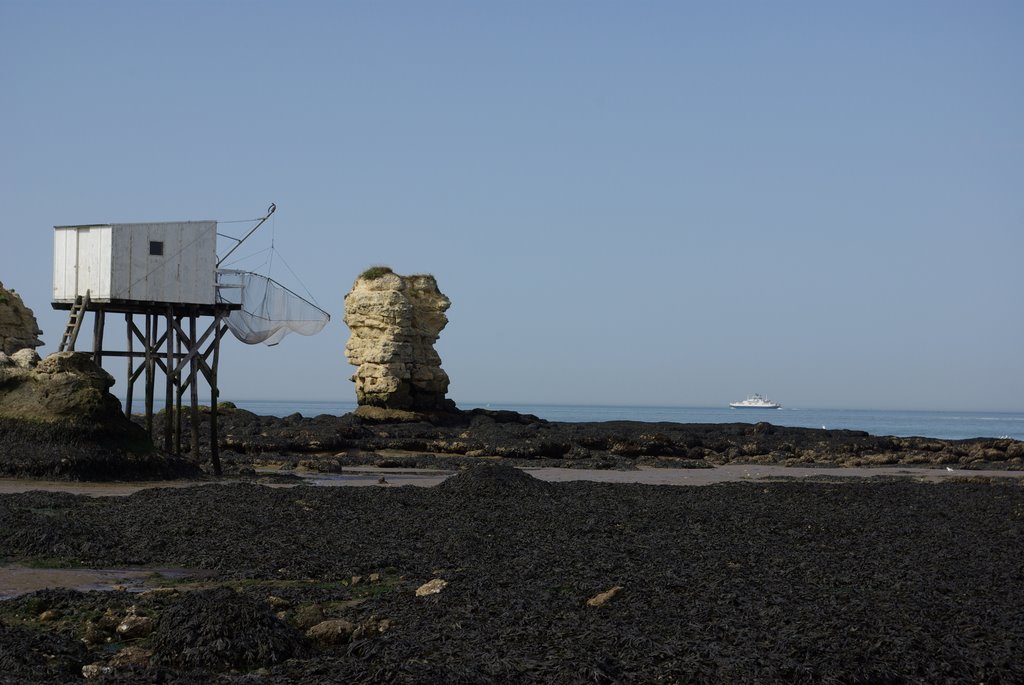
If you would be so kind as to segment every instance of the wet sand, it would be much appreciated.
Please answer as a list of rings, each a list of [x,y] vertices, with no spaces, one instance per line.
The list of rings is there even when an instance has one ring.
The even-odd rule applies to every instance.
[[[1000,470],[975,470],[899,467],[847,467],[823,468],[764,465],[729,464],[711,468],[701,469],[648,468],[642,467],[637,471],[581,470],[561,468],[523,469],[541,480],[559,482],[580,480],[609,483],[632,483],[656,485],[707,485],[730,482],[759,481],[786,479],[804,479],[810,481],[838,478],[907,478],[929,482],[938,482],[959,478],[1005,478],[1024,479],[1024,472]]]
[[[952,479],[975,478],[1003,478],[1024,481],[1024,471],[951,469],[902,467],[846,467],[824,468],[728,464],[712,468],[690,469],[641,467],[630,471],[544,467],[521,469],[538,479],[551,482],[584,481],[606,483],[694,486],[733,482],[797,479],[815,481],[837,479],[907,478],[925,482],[940,482]],[[400,469],[360,466],[335,474],[327,474],[298,470],[260,469],[258,473],[266,475],[288,474],[302,480],[294,483],[256,482],[271,487],[288,487],[301,484],[329,487],[406,486],[434,487],[447,479],[456,471],[425,469]],[[219,481],[179,481],[83,482],[0,479],[0,495],[32,491],[65,492],[96,497],[129,495],[145,489],[158,488],[182,488],[222,483],[253,482],[249,480],[226,478]]]
[[[195,570],[162,568],[154,569],[131,568],[111,569],[79,568],[43,568],[14,564],[1,564],[0,569],[0,600],[47,588],[67,588],[81,591],[98,590],[121,590],[129,592],[141,592],[154,587],[150,581],[156,579],[176,579],[197,574]]]
[[[214,481],[195,481],[189,480],[157,481],[96,482],[35,480],[21,479],[0,479],[0,495],[37,491],[52,492],[65,492],[95,497],[114,496],[126,496],[145,489],[158,488],[181,488],[212,484]]]

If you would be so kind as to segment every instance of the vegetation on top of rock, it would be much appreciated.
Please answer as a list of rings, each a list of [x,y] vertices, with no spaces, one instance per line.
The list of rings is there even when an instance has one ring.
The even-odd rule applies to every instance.
[[[394,272],[391,268],[385,265],[376,265],[370,267],[360,274],[359,278],[366,280],[374,280]]]

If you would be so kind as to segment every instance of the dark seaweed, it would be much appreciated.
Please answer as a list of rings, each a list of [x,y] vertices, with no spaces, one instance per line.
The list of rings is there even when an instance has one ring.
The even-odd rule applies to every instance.
[[[221,583],[278,583],[311,579],[272,590],[294,606],[281,620],[259,604],[271,591],[182,590],[180,597],[154,607],[162,630],[150,677],[174,682],[723,683],[1024,683],[1024,543],[1024,486],[1007,483],[738,483],[691,487],[536,482],[522,473],[498,467],[462,474],[438,488],[273,488],[240,484],[143,491],[126,498],[91,498],[34,493],[0,496],[0,558],[45,557],[88,565],[166,564],[218,570]],[[319,613],[361,624],[387,618],[388,630],[366,631],[351,642],[307,654],[284,628],[311,604]],[[14,672],[24,682],[62,682],[64,672],[33,658],[21,628],[8,624],[0,634],[0,654],[20,653]],[[416,587],[437,576],[449,582],[437,595],[415,597]],[[587,599],[616,585],[624,589],[602,607],[587,607]],[[210,645],[215,657],[184,656],[189,644]],[[385,579],[368,586],[371,572]]]
[[[307,652],[305,640],[295,628],[280,621],[265,602],[260,602],[224,587],[187,593],[161,613],[152,643],[158,663],[187,668],[207,668],[215,670],[246,669],[276,664]]]

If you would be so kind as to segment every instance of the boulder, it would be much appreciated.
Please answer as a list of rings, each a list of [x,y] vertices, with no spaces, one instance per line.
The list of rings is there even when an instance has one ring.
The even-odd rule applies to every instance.
[[[185,593],[162,612],[150,642],[156,663],[177,669],[250,670],[263,666],[268,667],[291,658],[300,658],[308,654],[307,642],[302,634],[278,618],[266,603],[227,588],[222,587]]]
[[[446,313],[451,301],[440,292],[433,275],[401,276],[384,267],[374,267],[361,274],[345,298],[345,321],[352,333],[345,349],[346,359],[358,369],[353,376],[358,404],[393,410],[445,411],[454,410],[454,403],[445,398],[450,380],[441,367],[441,360],[433,346],[447,322]]]
[[[442,592],[448,584],[444,579],[439,578],[435,578],[418,587],[415,592],[415,596],[420,597],[433,595]]]
[[[135,667],[144,668],[148,666],[153,655],[152,650],[134,646],[123,647],[110,658],[109,665],[112,667]]]
[[[357,625],[351,635],[351,640],[361,640],[376,637],[386,632],[391,629],[391,619],[378,619],[375,615],[370,617]]]
[[[0,474],[26,478],[54,478],[80,480],[151,479],[198,476],[202,474],[197,466],[180,458],[156,452],[148,434],[124,415],[119,400],[109,392],[114,383],[113,377],[94,363],[89,353],[59,352],[40,360],[34,350],[24,349],[0,361]]]
[[[134,605],[119,624],[116,629],[117,634],[123,639],[128,640],[142,638],[149,636],[154,630],[155,622],[152,618],[137,614]]]
[[[100,678],[112,674],[114,669],[102,662],[94,662],[96,663],[87,664],[82,667],[81,671],[83,678],[91,680]]]
[[[586,604],[590,607],[601,607],[623,590],[622,586],[614,586],[609,589],[594,596],[587,600]]]
[[[43,332],[38,326],[34,313],[24,303],[21,297],[13,290],[5,288],[0,281],[0,352],[4,353],[9,355],[23,349],[33,349],[42,345],[43,341],[38,338]]]
[[[114,378],[93,362],[89,353],[61,352],[52,354],[42,361],[33,350],[25,349],[12,355],[13,365],[0,366],[0,417],[21,418],[39,421],[53,421],[66,419],[89,422],[128,422],[121,410],[120,402],[108,392],[114,383]]]
[[[313,643],[321,647],[332,646],[349,642],[356,628],[354,624],[344,619],[329,619],[321,622],[308,629],[305,634]]]

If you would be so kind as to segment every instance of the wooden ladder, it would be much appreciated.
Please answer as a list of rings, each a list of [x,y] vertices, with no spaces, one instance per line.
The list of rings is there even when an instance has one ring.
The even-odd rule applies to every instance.
[[[90,295],[87,289],[85,296],[77,295],[74,303],[71,308],[67,325],[62,336],[58,351],[75,351],[75,345],[84,315],[90,303]]]

